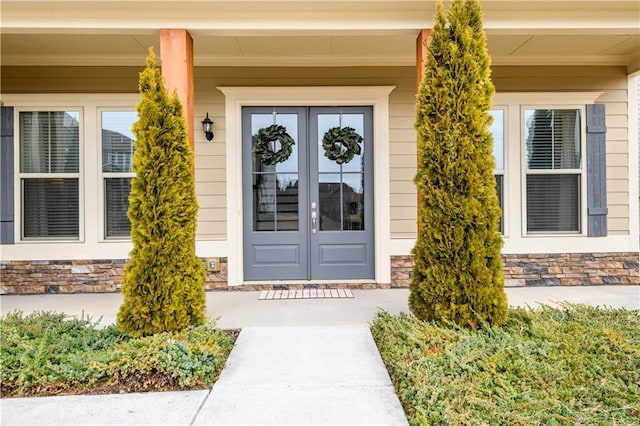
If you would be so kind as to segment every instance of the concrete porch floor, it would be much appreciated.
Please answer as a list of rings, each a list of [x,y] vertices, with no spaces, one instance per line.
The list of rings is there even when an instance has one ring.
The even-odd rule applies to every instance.
[[[260,292],[229,291],[207,292],[207,315],[212,318],[219,318],[218,326],[224,328],[238,328],[254,326],[307,326],[330,325],[367,325],[380,308],[392,313],[408,312],[408,289],[377,289],[373,290],[352,290],[354,298],[296,299],[258,300]],[[535,306],[541,303],[567,302],[632,309],[640,309],[640,286],[577,286],[573,287],[522,287],[505,289],[510,306]],[[4,314],[18,309],[26,313],[45,310],[64,312],[70,315],[86,315],[104,325],[113,323],[122,300],[121,293],[103,293],[99,294],[37,295],[0,295],[0,312]]]

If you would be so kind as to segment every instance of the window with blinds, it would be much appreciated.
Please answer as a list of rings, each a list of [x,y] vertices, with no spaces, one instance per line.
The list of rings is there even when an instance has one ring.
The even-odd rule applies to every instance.
[[[104,238],[108,239],[121,238],[129,238],[131,227],[127,214],[131,180],[134,176],[132,165],[133,155],[135,150],[134,137],[132,130],[133,125],[137,119],[137,113],[133,111],[102,111],[100,116],[101,124],[102,168],[104,203]]]
[[[580,233],[580,201],[582,168],[581,159],[581,111],[577,109],[524,109],[525,125],[526,202],[527,211],[526,216],[528,233]]]
[[[19,160],[21,192],[22,239],[78,239],[80,234],[79,214],[79,141],[80,113],[76,111],[20,111],[18,125],[20,149]]]
[[[493,109],[489,111],[493,118],[493,122],[489,129],[493,136],[493,154],[495,162],[495,169],[496,189],[502,214],[500,218],[499,227],[500,233],[504,234],[504,183],[504,131],[505,111],[502,109]]]

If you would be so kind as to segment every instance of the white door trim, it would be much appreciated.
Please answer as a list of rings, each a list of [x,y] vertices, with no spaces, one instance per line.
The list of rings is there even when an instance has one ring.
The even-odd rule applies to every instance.
[[[244,285],[242,247],[243,235],[242,174],[242,132],[241,119],[243,106],[334,106],[338,105],[373,106],[374,160],[374,207],[375,229],[375,282],[381,284],[391,283],[390,256],[391,239],[390,234],[389,155],[389,95],[396,86],[332,86],[330,87],[217,87],[225,96],[226,158],[227,206],[227,239],[229,247],[228,266],[228,286]]]

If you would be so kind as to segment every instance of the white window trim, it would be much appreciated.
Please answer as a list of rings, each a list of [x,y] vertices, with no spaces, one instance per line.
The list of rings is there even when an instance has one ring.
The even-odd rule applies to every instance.
[[[16,129],[14,133],[14,160],[16,181],[14,187],[15,244],[2,246],[2,260],[61,260],[84,259],[126,259],[132,248],[131,241],[115,240],[101,241],[100,236],[103,232],[100,226],[100,217],[103,213],[98,205],[100,199],[99,190],[101,183],[101,176],[99,172],[101,148],[96,133],[98,124],[97,113],[99,108],[123,107],[132,108],[139,102],[140,96],[136,92],[127,94],[2,94],[1,99],[2,104],[14,107],[14,121]],[[80,216],[80,240],[31,240],[21,241],[20,201],[18,170],[19,172],[19,137],[17,115],[18,111],[51,110],[55,109],[64,110],[81,110],[79,164],[80,178],[79,188]],[[65,249],[59,249],[62,244]]]
[[[582,199],[581,214],[582,226],[580,234],[538,234],[526,235],[525,230],[526,224],[524,218],[526,214],[525,207],[524,178],[525,170],[524,157],[523,126],[521,114],[521,106],[543,106],[549,108],[579,107],[583,111],[586,104],[594,104],[603,92],[554,92],[497,93],[494,98],[494,105],[508,105],[508,133],[506,137],[507,152],[506,167],[512,167],[506,172],[505,185],[509,185],[505,200],[509,204],[510,236],[504,239],[503,253],[546,253],[607,252],[638,251],[638,242],[632,231],[630,235],[611,235],[604,238],[591,238],[587,236],[586,185],[586,148],[583,144],[582,182],[581,187]],[[586,144],[586,133],[583,129],[582,143]],[[586,118],[583,113],[581,125],[586,126]]]
[[[638,243],[634,251],[638,251],[640,247],[640,174],[639,170],[640,166],[640,157],[639,153],[640,147],[640,107],[639,103],[640,99],[640,71],[639,71],[628,77],[627,85],[628,95],[628,142],[629,146],[628,150],[629,186],[629,196],[630,200],[629,209],[629,228],[630,236]]]
[[[98,107],[96,111],[96,139],[98,143],[98,161],[97,168],[99,176],[98,193],[99,191],[98,204],[98,220],[99,228],[98,241],[102,243],[109,243],[127,241],[131,241],[130,236],[110,237],[106,237],[106,211],[105,198],[106,194],[105,187],[105,180],[109,178],[131,178],[135,177],[135,173],[131,172],[103,172],[102,155],[102,112],[136,112],[135,107],[131,106],[109,106],[107,107]]]
[[[389,149],[389,95],[395,86],[333,86],[331,87],[217,87],[225,95],[226,160],[227,204],[228,279],[228,286],[235,286],[244,284],[243,272],[242,183],[242,146],[241,119],[243,106],[270,106],[276,104],[280,106],[330,106],[334,105],[373,106],[373,128],[375,145],[374,168],[375,265],[375,282],[391,283],[390,252]]]
[[[521,155],[520,166],[521,176],[522,218],[522,236],[526,238],[557,236],[587,235],[587,196],[586,155],[586,102],[582,104],[564,104],[560,105],[538,104],[520,104],[519,122]],[[537,169],[527,170],[525,156],[526,152],[525,147],[526,139],[525,120],[524,116],[527,109],[574,109],[580,111],[580,169],[561,169],[539,170]],[[561,174],[573,175],[580,174],[580,197],[578,201],[579,220],[577,232],[527,232],[527,194],[526,185],[527,175],[563,175]]]

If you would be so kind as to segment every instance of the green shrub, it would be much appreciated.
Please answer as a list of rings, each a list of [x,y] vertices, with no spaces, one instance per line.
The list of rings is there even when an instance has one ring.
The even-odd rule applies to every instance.
[[[103,387],[117,391],[140,391],[158,389],[203,387],[212,385],[219,375],[232,348],[234,339],[222,330],[216,329],[213,321],[201,326],[193,326],[176,333],[164,332],[147,337],[133,338],[121,332],[114,325],[101,329],[89,319],[73,319],[61,314],[49,312],[38,312],[25,316],[17,311],[0,318],[0,378],[3,394],[33,394],[69,392],[73,393],[89,391],[93,388]]]
[[[437,424],[486,424],[495,425],[570,424],[594,425],[609,424],[640,424],[640,315],[639,311],[605,310],[582,306],[567,305],[561,308],[545,307],[539,311],[519,309],[511,311],[507,323],[501,328],[484,328],[474,331],[452,324],[446,325],[418,320],[407,315],[393,316],[385,312],[379,313],[372,326],[372,332],[409,420],[412,425]]]
[[[502,241],[498,228],[501,214],[495,187],[492,135],[489,131],[491,99],[495,90],[490,80],[490,59],[487,52],[479,1],[453,0],[447,18],[440,2],[427,54],[425,73],[417,98],[418,166],[415,181],[419,195],[418,237],[413,252],[414,265],[409,302],[412,313],[421,319],[451,321],[474,329],[484,323],[499,325],[505,321],[508,311],[503,287],[504,279],[500,252]]]
[[[175,93],[169,98],[159,68],[155,63],[153,51],[149,51],[146,68],[140,75],[139,89],[142,97],[137,107],[139,119],[134,125],[133,131],[136,137],[133,167],[136,176],[132,179],[128,214],[131,224],[132,251],[124,272],[122,287],[124,299],[117,316],[117,327],[134,336],[144,336],[165,331],[177,331],[189,326],[203,324],[205,320],[204,265],[195,255],[195,236],[198,207],[195,192],[195,183],[193,173],[193,155],[188,142],[186,125],[181,104]]]

